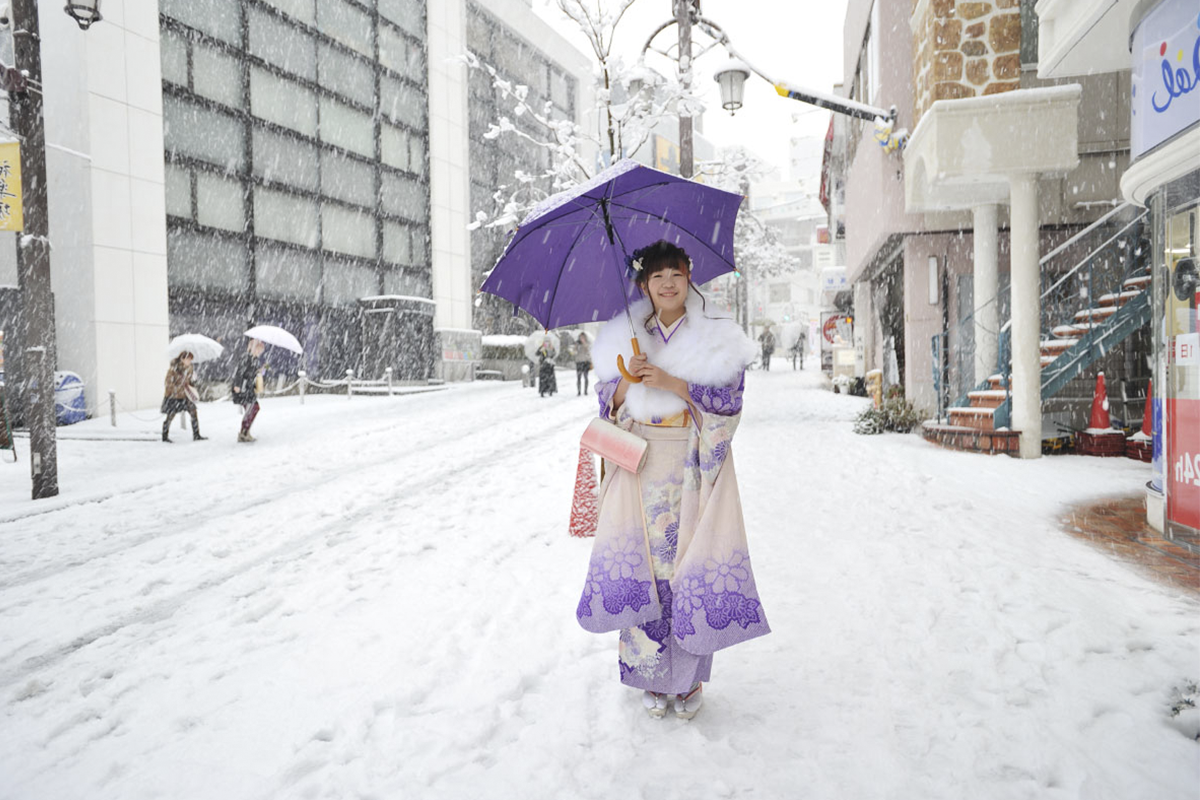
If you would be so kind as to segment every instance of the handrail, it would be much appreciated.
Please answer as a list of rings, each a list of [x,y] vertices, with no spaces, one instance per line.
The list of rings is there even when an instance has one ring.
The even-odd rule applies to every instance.
[[[1050,293],[1078,271],[1081,267],[1093,260],[1096,254],[1103,250],[1122,235],[1130,228],[1142,221],[1149,212],[1146,210],[1132,220],[1106,241],[1091,251],[1078,263],[1042,294],[1040,298],[1045,299]],[[1040,266],[1046,262],[1046,257],[1040,262]],[[1060,252],[1062,246],[1055,251]]]
[[[1134,203],[1124,202],[1105,214],[1042,257],[1039,261],[1039,266],[1043,265],[1050,259],[1075,243],[1093,230],[1106,222],[1112,217],[1128,207],[1132,207]],[[1144,216],[1149,211],[1144,209],[1140,216]]]

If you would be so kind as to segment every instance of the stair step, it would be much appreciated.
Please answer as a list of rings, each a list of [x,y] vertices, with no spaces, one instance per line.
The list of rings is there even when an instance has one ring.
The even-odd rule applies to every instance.
[[[1078,322],[1084,322],[1097,319],[1106,319],[1116,313],[1117,309],[1115,306],[1107,306],[1099,308],[1085,309],[1075,314],[1074,320]]]
[[[1094,327],[1098,327],[1103,323],[1097,322],[1083,322],[1079,323],[1058,326],[1052,329],[1052,335],[1061,339],[1073,339],[1087,333]]]
[[[988,454],[1001,454],[1016,455],[1019,449],[1019,432],[1015,431],[993,432],[967,427],[929,422],[922,425],[922,435],[927,441],[945,447],[958,450]]]
[[[991,390],[1002,390],[1005,385],[1005,380],[1004,375],[996,374],[988,377],[989,386]]]
[[[951,425],[979,430],[991,431],[994,427],[994,408],[972,407],[955,407],[947,409]]]
[[[1123,291],[1119,293],[1102,295],[1098,300],[1099,306],[1121,306],[1140,294],[1140,291]]]
[[[1150,285],[1152,278],[1148,275],[1129,278],[1122,285],[1124,289],[1131,290],[1142,290],[1146,288]]]
[[[1040,346],[1042,355],[1051,355],[1056,356],[1061,354],[1071,347],[1078,343],[1078,339],[1073,338],[1069,339],[1042,340]]]
[[[976,408],[984,408],[993,409],[1001,405],[1008,398],[1008,392],[1002,389],[994,390],[980,390],[968,392],[968,397],[971,402],[971,407]]]
[[[1057,357],[1057,355],[1045,355],[1043,354],[1040,358],[1040,366],[1044,368],[1050,365]]]

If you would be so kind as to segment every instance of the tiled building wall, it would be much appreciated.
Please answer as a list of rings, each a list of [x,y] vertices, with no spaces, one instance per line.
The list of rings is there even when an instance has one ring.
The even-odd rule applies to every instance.
[[[1021,15],[1020,0],[965,1],[961,0],[914,0],[912,25],[914,37],[914,125],[934,101],[996,94],[1020,88],[1021,62]]]

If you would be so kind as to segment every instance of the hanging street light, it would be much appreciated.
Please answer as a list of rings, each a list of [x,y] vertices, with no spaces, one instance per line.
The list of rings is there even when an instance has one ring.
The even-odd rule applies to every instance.
[[[744,88],[745,81],[751,74],[749,67],[743,62],[735,58],[731,58],[723,66],[714,73],[714,79],[720,86],[722,108],[730,111],[731,116],[743,106]]]
[[[71,0],[64,8],[65,12],[76,21],[80,28],[85,31],[95,22],[101,21],[102,17],[100,11],[100,0]]]

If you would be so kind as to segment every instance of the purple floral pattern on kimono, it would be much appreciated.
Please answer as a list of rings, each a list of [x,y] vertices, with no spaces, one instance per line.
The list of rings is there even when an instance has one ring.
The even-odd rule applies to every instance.
[[[598,381],[595,385],[596,393],[599,404],[599,415],[601,419],[610,420],[609,410],[613,397],[620,382],[621,378],[617,377],[606,381]]]
[[[681,641],[697,632],[693,616],[703,609],[705,626],[713,630],[723,630],[735,623],[745,629],[756,623],[762,623],[761,604],[757,599],[741,593],[742,587],[752,588],[752,578],[747,554],[733,550],[725,559],[705,559],[702,571],[694,571],[676,580],[678,585],[673,612],[675,619],[675,634]]]
[[[645,559],[642,538],[639,530],[609,541],[593,552],[587,578],[576,612],[577,618],[585,629],[597,631],[611,630],[626,624],[636,624],[660,615],[652,590],[653,574]]]
[[[693,383],[688,383],[688,392],[693,403],[702,411],[723,416],[731,416],[741,413],[745,383],[743,371],[736,387],[732,386],[710,386]]]

